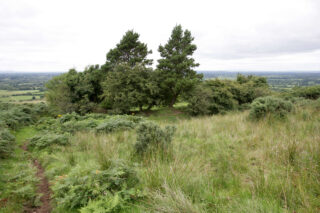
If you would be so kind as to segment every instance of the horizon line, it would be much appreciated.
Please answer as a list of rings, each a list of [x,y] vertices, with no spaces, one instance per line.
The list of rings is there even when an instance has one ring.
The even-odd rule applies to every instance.
[[[304,72],[310,72],[315,73],[319,72],[320,74],[320,70],[277,70],[279,71],[275,70],[212,70],[206,69],[204,70],[194,70],[197,72],[295,72],[299,73]],[[8,71],[0,70],[0,74],[20,73],[66,73],[69,71],[26,71],[28,70],[23,71],[11,70]]]

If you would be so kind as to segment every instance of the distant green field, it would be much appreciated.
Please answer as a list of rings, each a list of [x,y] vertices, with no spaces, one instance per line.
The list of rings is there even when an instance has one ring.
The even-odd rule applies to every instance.
[[[39,90],[20,90],[12,91],[4,90],[0,90],[0,96],[6,96],[17,95],[22,94],[33,93],[31,94],[35,93],[39,93]]]
[[[18,103],[25,102],[38,102],[41,100],[43,100],[44,92],[40,92],[39,90],[22,90],[12,91],[4,90],[0,90],[0,101],[5,102],[20,102]]]

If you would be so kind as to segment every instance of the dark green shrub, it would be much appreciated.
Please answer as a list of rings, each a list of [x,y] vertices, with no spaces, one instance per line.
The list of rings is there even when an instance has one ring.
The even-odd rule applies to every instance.
[[[238,74],[236,80],[233,85],[232,89],[232,93],[239,104],[239,105],[248,104],[252,103],[255,98],[266,96],[270,94],[269,86],[265,77],[250,75],[245,76],[245,75]]]
[[[65,176],[58,176],[58,182],[53,187],[55,200],[59,203],[59,208],[72,209],[78,209],[86,206],[90,201],[94,202],[100,200],[108,200],[119,197],[118,202],[130,202],[138,199],[141,195],[140,191],[137,187],[139,180],[134,170],[122,161],[114,161],[108,170],[99,170],[77,166],[73,168],[69,174]],[[115,203],[118,205],[111,205],[105,208],[110,208],[115,211],[119,205],[119,203]],[[88,207],[86,212],[90,212],[90,208]],[[109,211],[101,211],[105,213]],[[105,205],[109,205],[106,202]]]
[[[29,144],[28,143],[28,148],[34,149],[38,149],[38,150],[46,148],[53,145],[59,145],[64,146],[69,144],[69,135],[67,134],[56,134],[48,132],[42,132],[41,135],[31,138]]]
[[[238,75],[237,79],[236,81],[228,80],[214,79],[206,80],[185,97],[189,104],[188,107],[188,111],[191,115],[195,115],[216,114],[237,109],[240,110],[246,109],[249,104],[257,97],[265,96],[270,93],[268,85],[265,78],[261,77],[253,76],[248,76]]]
[[[211,91],[207,88],[200,86],[199,86],[195,88],[195,90],[187,97],[188,103],[187,111],[190,115],[194,116],[211,114],[210,113],[209,107],[210,105],[210,101]]]
[[[314,86],[304,87],[300,87],[293,89],[293,91],[291,93],[292,96],[297,97],[303,97],[303,98],[315,100],[319,98],[320,96],[320,85],[316,85]]]
[[[258,120],[265,117],[270,116],[278,118],[285,118],[287,114],[293,110],[293,104],[289,101],[284,100],[280,98],[269,96],[268,97],[264,97],[256,99],[252,104],[251,106],[250,117],[252,119]]]
[[[9,157],[12,153],[14,149],[15,143],[15,137],[6,129],[0,129],[0,158],[5,158]]]
[[[167,126],[163,129],[158,126],[157,124],[150,122],[143,122],[145,123],[141,123],[137,130],[137,141],[135,145],[135,149],[137,154],[142,155],[146,153],[153,154],[151,153],[158,152],[165,153],[169,150],[173,136],[175,131],[175,127],[173,126]]]

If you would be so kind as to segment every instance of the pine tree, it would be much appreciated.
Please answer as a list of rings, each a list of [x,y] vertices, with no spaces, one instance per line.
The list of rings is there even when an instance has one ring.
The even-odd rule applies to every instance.
[[[134,31],[130,30],[131,31],[127,31],[115,48],[110,50],[107,54],[106,58],[108,59],[103,67],[104,70],[108,71],[112,70],[115,66],[121,63],[126,63],[130,65],[132,67],[138,64],[145,66],[153,64],[152,63],[152,59],[147,59],[148,54],[152,54],[152,51],[147,49],[147,44],[143,43],[139,40],[140,35]]]
[[[162,58],[158,60],[157,69],[158,67],[159,85],[165,103],[171,107],[174,105],[178,98],[182,93],[187,92],[193,89],[198,82],[202,79],[202,75],[198,74],[192,69],[200,65],[191,57],[196,49],[197,49],[196,45],[192,43],[194,39],[192,36],[190,31],[188,30],[183,31],[181,25],[176,25],[173,30],[171,36],[168,41],[164,46],[160,45],[158,50]]]

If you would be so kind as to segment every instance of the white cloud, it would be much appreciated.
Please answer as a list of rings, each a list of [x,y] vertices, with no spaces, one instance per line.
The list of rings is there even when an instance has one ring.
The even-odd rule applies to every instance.
[[[46,0],[1,0],[0,5],[0,70],[35,71],[65,71],[72,67],[82,69],[89,64],[101,64],[105,62],[105,55],[109,49],[113,48],[127,30],[132,29],[141,34],[141,41],[145,42],[153,51],[152,58],[157,59],[159,55],[157,49],[160,43],[164,44],[169,37],[172,29],[177,23],[192,31],[198,48],[195,54],[196,59],[201,65],[199,70],[320,70],[320,28],[318,27],[320,18],[320,4],[318,0],[245,0],[187,1],[173,0],[156,1],[138,0],[134,1],[126,0],[115,1],[85,0],[52,1]]]

